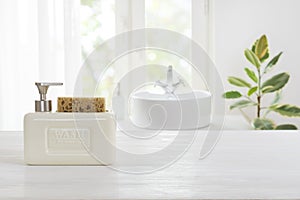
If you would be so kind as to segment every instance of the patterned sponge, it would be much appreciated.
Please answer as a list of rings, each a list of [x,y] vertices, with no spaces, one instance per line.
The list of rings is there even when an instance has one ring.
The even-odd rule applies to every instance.
[[[106,111],[105,104],[105,98],[99,97],[94,98],[76,97],[58,97],[57,104],[57,112],[104,112]]]

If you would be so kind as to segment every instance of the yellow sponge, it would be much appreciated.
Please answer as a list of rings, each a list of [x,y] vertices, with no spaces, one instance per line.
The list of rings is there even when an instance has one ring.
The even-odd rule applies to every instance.
[[[57,112],[104,112],[106,111],[105,104],[105,98],[99,97],[94,98],[74,97],[58,97],[57,104]]]

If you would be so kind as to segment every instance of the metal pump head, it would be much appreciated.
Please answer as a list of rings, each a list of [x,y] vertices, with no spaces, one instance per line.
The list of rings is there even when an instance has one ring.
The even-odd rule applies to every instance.
[[[35,112],[51,112],[52,110],[52,104],[51,100],[47,100],[46,97],[47,91],[50,86],[58,86],[63,85],[63,83],[59,83],[41,82],[36,82],[35,84],[37,87],[39,91],[40,96],[40,100],[36,100],[35,103]]]

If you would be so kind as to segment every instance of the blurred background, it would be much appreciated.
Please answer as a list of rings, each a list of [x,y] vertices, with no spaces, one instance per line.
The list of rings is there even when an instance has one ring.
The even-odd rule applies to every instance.
[[[65,83],[62,88],[57,87],[49,90],[49,98],[53,100],[54,108],[56,96],[72,96],[78,72],[90,53],[98,46],[108,39],[122,32],[142,28],[161,28],[178,32],[190,38],[199,43],[215,63],[223,79],[224,85],[227,90],[233,88],[227,84],[226,80],[229,75],[245,76],[243,70],[248,64],[243,55],[244,48],[249,48],[254,41],[264,33],[269,37],[271,56],[283,51],[284,53],[275,71],[288,71],[291,75],[290,83],[285,88],[283,101],[293,104],[300,104],[297,86],[300,84],[300,62],[298,58],[300,41],[299,37],[300,33],[299,21],[300,17],[300,1],[296,0],[165,0],[45,0],[0,0],[0,130],[22,130],[24,114],[34,111],[34,100],[40,98],[33,82],[40,81],[57,81]],[[117,82],[121,76],[137,64],[130,62],[130,57],[138,58],[147,64],[173,65],[176,71],[180,73],[193,87],[205,89],[205,81],[194,75],[192,67],[183,59],[171,54],[156,50],[147,50],[120,59],[106,71],[104,79],[94,92],[97,95],[110,99]],[[99,83],[92,70],[87,66],[84,70],[84,77],[80,77],[82,82],[81,94],[90,93],[92,88]],[[240,113],[227,110],[227,115],[240,115]],[[155,71],[148,71],[147,76],[157,75]],[[123,70],[116,70],[116,66],[124,65]],[[299,125],[299,119],[286,119],[294,121]]]

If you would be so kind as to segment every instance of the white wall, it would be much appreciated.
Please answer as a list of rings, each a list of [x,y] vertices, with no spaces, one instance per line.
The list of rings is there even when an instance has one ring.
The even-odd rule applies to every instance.
[[[234,88],[228,84],[226,80],[229,75],[242,76],[247,79],[243,69],[247,66],[250,67],[243,55],[244,48],[250,48],[252,43],[262,34],[266,34],[269,40],[271,57],[282,51],[284,52],[279,62],[272,72],[272,75],[281,71],[286,71],[290,72],[291,77],[289,82],[284,91],[284,97],[282,102],[300,105],[300,18],[300,0],[215,0],[215,61],[222,76],[226,90]],[[281,119],[281,121],[293,121],[300,125],[300,119]],[[238,114],[238,112],[226,111],[230,114]]]

